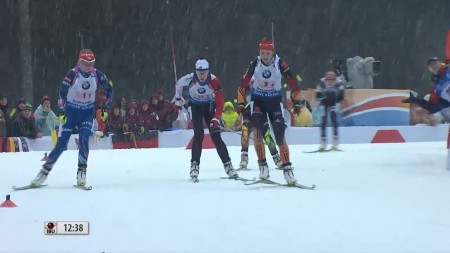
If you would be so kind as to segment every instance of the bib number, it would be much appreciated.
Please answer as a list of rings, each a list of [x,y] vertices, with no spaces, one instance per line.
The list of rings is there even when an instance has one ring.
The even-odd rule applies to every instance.
[[[444,88],[442,92],[441,93],[441,97],[446,100],[449,101],[450,101],[450,82],[448,82],[444,84]]]
[[[77,92],[76,97],[78,101],[83,101],[83,102],[91,100],[92,95],[93,96],[92,92],[80,91],[81,92]]]

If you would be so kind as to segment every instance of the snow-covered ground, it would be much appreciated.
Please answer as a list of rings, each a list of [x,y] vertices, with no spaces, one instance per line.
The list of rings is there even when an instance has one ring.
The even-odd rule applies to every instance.
[[[18,208],[0,208],[0,252],[270,252],[450,252],[450,171],[445,170],[446,151],[444,142],[434,143],[382,144],[341,145],[344,152],[306,154],[302,151],[314,150],[317,146],[290,146],[291,155],[297,178],[304,185],[316,184],[316,190],[312,191],[266,185],[245,186],[243,182],[218,179],[225,174],[215,150],[203,150],[199,185],[188,182],[190,150],[181,149],[109,150],[91,151],[88,170],[88,182],[94,188],[88,192],[72,188],[75,182],[77,162],[77,151],[66,151],[56,165],[47,182],[49,187],[19,192],[12,191],[11,186],[25,185],[37,175],[44,152],[0,153],[0,198],[9,193]],[[90,234],[86,236],[44,236],[44,221],[55,221],[90,221]],[[241,177],[252,178],[258,175],[254,149],[250,153],[252,171],[240,172]],[[229,147],[235,168],[239,163],[240,147]],[[271,179],[283,182],[282,172],[272,169]]]

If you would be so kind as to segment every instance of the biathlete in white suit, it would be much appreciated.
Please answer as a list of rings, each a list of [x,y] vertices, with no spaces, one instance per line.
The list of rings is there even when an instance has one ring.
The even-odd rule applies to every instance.
[[[221,85],[219,78],[209,72],[209,64],[207,60],[200,58],[195,65],[195,72],[185,75],[177,81],[175,99],[176,106],[180,109],[184,104],[182,96],[183,87],[189,87],[189,105],[192,111],[192,122],[194,126],[194,138],[192,148],[190,173],[191,181],[195,183],[198,182],[200,159],[202,151],[202,144],[204,137],[203,121],[208,122],[210,135],[213,142],[216,147],[217,152],[223,164],[226,174],[231,178],[238,178],[238,174],[234,169],[226,146],[220,135],[221,129],[219,120],[223,111],[224,100]]]
[[[47,160],[36,177],[31,183],[31,187],[39,187],[45,181],[56,162],[62,153],[67,149],[67,145],[74,127],[78,125],[79,131],[79,149],[77,179],[77,186],[86,186],[86,175],[87,163],[89,152],[89,138],[93,124],[95,99],[97,90],[99,85],[106,90],[107,101],[103,110],[102,117],[107,118],[108,114],[108,108],[111,102],[113,90],[106,77],[103,73],[94,68],[95,58],[94,53],[89,49],[84,49],[80,51],[77,66],[68,72],[64,79],[60,88],[58,103],[60,110],[58,117],[61,122],[58,139],[56,145],[49,155]]]

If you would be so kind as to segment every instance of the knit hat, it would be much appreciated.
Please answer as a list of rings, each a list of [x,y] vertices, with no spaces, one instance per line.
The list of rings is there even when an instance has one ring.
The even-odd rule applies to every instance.
[[[209,64],[207,60],[203,58],[198,59],[195,65],[196,70],[202,71],[203,70],[208,70],[209,68]]]
[[[285,105],[288,107],[292,107],[293,105],[293,103],[292,99],[288,98],[289,99],[286,99]]]
[[[259,50],[268,50],[275,51],[275,49],[273,41],[269,39],[263,39],[259,44]]]
[[[90,49],[82,49],[80,52],[79,56],[79,60],[83,61],[87,63],[94,63],[95,61],[95,57],[93,51]]]
[[[41,103],[42,105],[45,101],[49,101],[50,103],[51,99],[46,95],[42,97],[41,99]]]
[[[162,96],[163,96],[164,99],[165,97],[165,91],[164,93],[163,89],[158,89],[155,94],[157,97]]]
[[[28,110],[32,111],[32,105],[28,103],[27,103],[22,107],[22,111]]]
[[[17,103],[18,104],[23,104],[27,103],[26,99],[22,97],[22,98],[19,99]]]
[[[130,103],[130,104],[134,104],[136,107],[138,105],[138,101],[136,99],[132,99]]]
[[[435,61],[439,61],[439,58],[437,57],[432,57],[428,59],[427,62],[427,66],[431,64],[430,63]]]

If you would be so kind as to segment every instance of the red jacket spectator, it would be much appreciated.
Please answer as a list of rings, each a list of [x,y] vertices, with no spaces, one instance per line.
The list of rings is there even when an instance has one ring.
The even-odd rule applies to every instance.
[[[139,133],[141,124],[139,118],[137,114],[137,109],[135,105],[131,104],[128,107],[128,112],[125,121],[124,131],[127,132]]]
[[[156,96],[152,96],[150,102],[149,109],[151,113],[151,114],[154,118],[155,119],[153,123],[152,129],[159,130],[161,129],[162,125],[162,119],[164,116],[163,112],[164,111],[160,110],[158,97]]]
[[[108,121],[109,125],[109,131],[115,134],[119,134],[124,132],[123,128],[125,121],[126,120],[122,117],[120,109],[118,106],[114,106],[111,110],[111,115],[110,113]]]
[[[149,106],[149,101],[147,100],[141,100],[139,113],[138,116],[140,121],[141,127],[144,127],[144,131],[152,130],[157,129],[157,122],[159,118],[154,112],[150,111]]]
[[[172,122],[176,120],[178,116],[178,111],[175,105],[173,104],[169,101],[165,99],[165,95],[164,90],[160,89],[156,92],[156,96],[158,99],[158,109],[160,112],[160,129],[164,130],[172,127]]]

